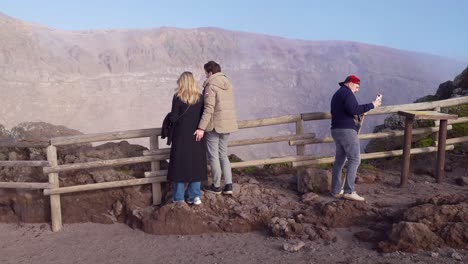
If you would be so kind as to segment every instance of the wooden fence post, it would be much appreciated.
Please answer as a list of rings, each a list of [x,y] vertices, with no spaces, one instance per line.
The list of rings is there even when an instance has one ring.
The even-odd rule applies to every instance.
[[[434,132],[432,135],[433,142],[433,146],[438,147],[439,139],[439,132]],[[434,127],[439,128],[440,128],[440,121],[438,120],[434,120]],[[438,172],[437,169],[438,164],[436,161],[436,165],[434,167],[434,174],[437,180],[437,176]],[[437,161],[438,156],[438,152],[434,152],[433,155],[434,159],[436,159]],[[440,107],[436,107],[432,110],[439,112],[441,111],[441,109]]]
[[[444,169],[445,161],[445,154],[447,131],[447,125],[448,121],[446,120],[441,119],[440,122],[439,136],[438,140],[438,145],[436,169],[436,183],[440,183],[444,177],[445,173]]]
[[[154,205],[158,205],[162,203],[162,198],[161,183],[152,183],[152,187],[153,203]],[[154,135],[150,137],[150,150],[155,150],[159,149],[158,135]],[[155,161],[151,162],[151,171],[159,171],[160,169],[160,161]]]
[[[413,118],[406,116],[405,117],[405,126],[403,150],[403,162],[401,170],[400,185],[400,187],[405,187],[408,182],[409,175],[410,159],[410,155],[412,140],[412,136]]]
[[[439,132],[434,132],[433,134],[433,138],[434,146],[437,146],[438,144],[438,142]],[[439,120],[435,120],[434,123],[434,127],[439,128],[440,124],[440,121]],[[435,106],[434,111],[440,112],[441,110],[441,108],[440,107],[436,107]]]
[[[296,135],[304,134],[304,120],[301,118],[300,120],[296,121]],[[305,155],[305,145],[303,144],[301,145],[297,145],[296,148],[296,154],[299,156],[301,156]]]
[[[61,208],[60,194],[50,195],[51,220],[52,224],[52,231],[55,232],[59,231],[62,227]],[[47,147],[47,158],[50,166],[58,166],[57,155],[57,150],[55,146],[51,145]],[[58,173],[49,173],[48,176],[49,180],[50,188],[59,188],[59,177]]]

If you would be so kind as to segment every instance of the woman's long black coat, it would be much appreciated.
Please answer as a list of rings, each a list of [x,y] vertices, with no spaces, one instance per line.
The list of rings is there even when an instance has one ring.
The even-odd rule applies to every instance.
[[[176,96],[173,97],[170,119],[174,126],[172,133],[172,141],[169,166],[168,171],[168,180],[175,182],[195,182],[207,180],[207,171],[206,148],[205,138],[196,143],[194,132],[197,130],[199,122],[203,112],[203,97],[200,93],[200,98],[199,102],[189,107]]]

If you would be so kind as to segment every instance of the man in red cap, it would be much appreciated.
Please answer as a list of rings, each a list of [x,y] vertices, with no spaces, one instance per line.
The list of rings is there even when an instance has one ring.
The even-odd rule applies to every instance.
[[[360,145],[358,137],[358,132],[361,125],[362,115],[372,109],[381,106],[381,101],[377,99],[371,103],[359,105],[354,94],[359,91],[360,83],[360,79],[354,75],[350,75],[344,81],[339,83],[340,87],[337,92],[333,95],[331,102],[331,113],[332,117],[331,126],[331,133],[336,145],[335,161],[333,165],[332,176],[332,188],[331,192],[334,197],[358,201],[364,201],[365,199],[357,194],[355,190],[355,179],[357,170],[360,163]],[[345,179],[344,190],[342,189],[341,180],[341,172],[347,159],[348,161],[348,166]]]

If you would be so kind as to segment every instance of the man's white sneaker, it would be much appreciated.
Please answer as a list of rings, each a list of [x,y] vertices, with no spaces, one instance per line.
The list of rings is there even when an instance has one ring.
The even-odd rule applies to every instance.
[[[345,194],[344,193],[343,198],[350,200],[359,201],[365,201],[365,198],[360,196],[355,192],[350,193],[352,194]]]
[[[336,198],[342,198],[344,194],[344,190],[341,190],[340,193],[336,194],[333,194],[332,192],[332,196]]]

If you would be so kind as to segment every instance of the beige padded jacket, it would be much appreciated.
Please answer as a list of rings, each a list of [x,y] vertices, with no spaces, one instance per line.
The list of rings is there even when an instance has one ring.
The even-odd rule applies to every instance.
[[[204,90],[204,111],[198,127],[207,132],[214,130],[219,133],[229,133],[237,131],[238,129],[233,89],[231,84],[223,73],[219,72],[209,77],[203,84]]]

